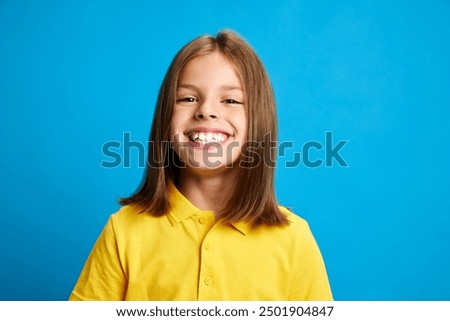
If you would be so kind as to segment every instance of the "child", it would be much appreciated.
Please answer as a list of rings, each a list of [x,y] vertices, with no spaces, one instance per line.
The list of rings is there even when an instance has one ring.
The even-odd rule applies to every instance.
[[[230,31],[222,31],[216,37],[204,36],[196,38],[180,50],[172,62],[161,86],[152,125],[147,168],[140,186],[133,195],[120,201],[123,206],[116,214],[112,215],[98,239],[83,269],[71,296],[70,300],[333,300],[322,257],[306,221],[277,204],[274,193],[274,148],[269,148],[276,138],[276,121],[274,97],[268,77],[262,64],[252,49],[242,38]]]

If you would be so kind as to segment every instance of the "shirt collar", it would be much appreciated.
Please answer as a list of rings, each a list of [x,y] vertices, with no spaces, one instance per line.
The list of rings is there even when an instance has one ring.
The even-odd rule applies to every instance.
[[[240,222],[233,222],[230,224],[240,232],[245,235],[246,235],[251,228],[251,225],[249,223],[242,221],[238,221]]]
[[[168,217],[170,221],[173,226],[201,211],[201,210],[194,206],[175,186],[172,182],[169,182],[168,191],[169,200],[170,208],[169,212]]]
[[[167,216],[170,222],[173,226],[194,215],[201,212],[206,212],[201,210],[192,204],[176,187],[172,182],[169,182],[168,191],[170,208],[169,212]],[[246,222],[239,221],[230,223],[233,227],[243,234],[246,235],[252,226]]]

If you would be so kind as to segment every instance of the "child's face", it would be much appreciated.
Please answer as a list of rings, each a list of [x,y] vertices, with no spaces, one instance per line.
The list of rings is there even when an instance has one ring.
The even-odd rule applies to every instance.
[[[235,162],[240,158],[241,148],[247,135],[247,124],[244,89],[237,72],[235,65],[218,52],[214,52],[205,56],[197,57],[188,62],[179,76],[175,103],[171,125],[171,138],[174,149],[180,158],[190,170],[202,171],[220,168],[224,169],[239,165]]]

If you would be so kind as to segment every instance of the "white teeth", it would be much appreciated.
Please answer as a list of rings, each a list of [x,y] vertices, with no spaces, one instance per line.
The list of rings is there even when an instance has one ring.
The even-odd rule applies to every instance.
[[[189,135],[189,136],[192,141],[197,142],[204,144],[214,142],[218,142],[218,143],[222,142],[228,138],[229,137],[225,134],[221,133],[203,132],[194,132]]]

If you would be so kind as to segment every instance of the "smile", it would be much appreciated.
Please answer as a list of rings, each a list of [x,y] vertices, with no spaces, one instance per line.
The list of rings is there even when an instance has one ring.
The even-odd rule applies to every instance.
[[[228,137],[228,135],[221,132],[192,132],[192,133],[188,135],[189,139],[193,142],[202,144],[215,143],[221,143],[225,141]]]

